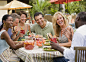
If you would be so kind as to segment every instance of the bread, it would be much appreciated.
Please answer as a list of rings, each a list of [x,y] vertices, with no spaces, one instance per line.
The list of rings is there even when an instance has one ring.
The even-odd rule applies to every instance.
[[[53,37],[51,33],[47,33],[48,40],[49,39]]]

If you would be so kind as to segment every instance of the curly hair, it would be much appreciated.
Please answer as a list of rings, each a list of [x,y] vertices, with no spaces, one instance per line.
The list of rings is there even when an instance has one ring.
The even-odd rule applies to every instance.
[[[65,15],[64,17],[63,13],[59,12],[56,12],[53,16],[52,20],[54,31],[56,36],[59,36],[59,34],[61,30],[60,26],[56,23],[57,19],[58,16],[61,15],[63,17],[65,25],[68,26],[69,24],[68,25],[68,20],[66,20]]]
[[[16,13],[12,13],[11,15],[13,19],[13,23],[14,22],[16,18],[20,19],[20,15],[19,15]]]

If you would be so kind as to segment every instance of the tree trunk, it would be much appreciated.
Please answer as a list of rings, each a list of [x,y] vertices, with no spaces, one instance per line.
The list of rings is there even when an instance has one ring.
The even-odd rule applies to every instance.
[[[59,11],[63,13],[65,13],[65,4],[59,4]]]

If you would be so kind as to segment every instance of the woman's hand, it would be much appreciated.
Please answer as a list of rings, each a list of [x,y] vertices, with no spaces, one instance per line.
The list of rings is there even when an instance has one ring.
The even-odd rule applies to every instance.
[[[62,33],[69,39],[72,40],[72,36],[71,27],[70,29],[69,28],[65,29],[66,30]]]

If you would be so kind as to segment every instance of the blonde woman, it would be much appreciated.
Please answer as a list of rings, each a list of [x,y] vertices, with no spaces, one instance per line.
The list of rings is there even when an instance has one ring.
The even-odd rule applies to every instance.
[[[52,21],[55,34],[56,35],[60,46],[70,47],[71,45],[71,43],[73,35],[74,31],[73,33],[73,28],[68,24],[68,20],[66,20],[65,16],[60,12],[56,12],[53,16],[53,17]]]

